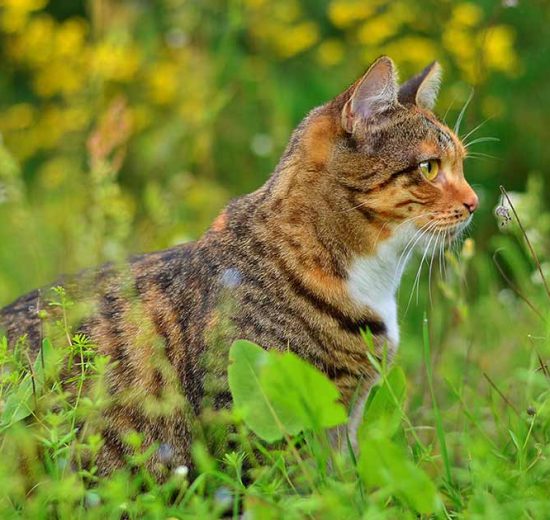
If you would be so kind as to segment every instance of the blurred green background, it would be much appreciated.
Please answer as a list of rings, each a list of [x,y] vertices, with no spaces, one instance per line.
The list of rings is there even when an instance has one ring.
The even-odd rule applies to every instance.
[[[474,144],[465,174],[480,193],[483,205],[472,232],[482,250],[496,229],[492,212],[499,194],[498,184],[520,191],[531,173],[544,172],[550,161],[550,95],[550,39],[547,35],[550,13],[548,3],[516,0],[465,2],[426,0],[276,0],[87,0],[0,0],[0,129],[3,145],[0,170],[0,303],[5,303],[27,289],[49,282],[60,274],[137,252],[155,250],[198,237],[229,198],[255,189],[267,179],[295,126],[311,108],[335,96],[359,76],[373,59],[385,52],[396,61],[403,81],[434,59],[441,61],[446,75],[436,111],[452,125],[473,88],[474,95],[461,128],[462,136],[482,124],[471,137],[492,136],[501,141]]]

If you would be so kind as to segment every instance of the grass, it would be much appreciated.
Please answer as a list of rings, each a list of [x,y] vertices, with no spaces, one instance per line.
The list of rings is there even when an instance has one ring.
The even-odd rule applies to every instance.
[[[93,461],[103,441],[95,429],[107,400],[103,379],[109,360],[98,355],[87,337],[73,334],[67,317],[72,305],[61,288],[53,292],[51,305],[61,308],[62,318],[51,324],[40,355],[33,363],[25,352],[24,338],[13,350],[4,338],[0,343],[0,403],[2,418],[0,433],[0,518],[239,518],[243,511],[251,518],[545,518],[550,508],[548,489],[550,482],[550,380],[546,360],[549,354],[547,311],[548,296],[540,279],[544,270],[532,244],[523,242],[530,231],[511,222],[512,233],[494,238],[500,249],[500,268],[522,297],[505,287],[490,253],[473,253],[470,238],[458,252],[447,252],[446,273],[434,275],[431,285],[425,280],[419,292],[419,303],[410,307],[404,317],[400,352],[393,368],[376,362],[381,381],[371,394],[359,434],[359,453],[333,449],[327,439],[327,427],[342,422],[346,412],[339,410],[326,380],[313,380],[309,371],[293,360],[274,357],[270,373],[254,373],[275,426],[269,435],[273,445],[262,440],[265,425],[250,420],[246,413],[246,393],[232,386],[239,407],[222,413],[217,422],[231,427],[232,450],[214,456],[199,439],[192,450],[197,473],[192,477],[185,466],[174,469],[164,483],[158,483],[145,467],[152,450],[144,449],[138,432],[125,439],[134,451],[126,469],[106,478],[98,476]],[[298,385],[290,391],[302,408],[276,401],[283,392],[273,387],[292,371]],[[61,384],[66,366],[78,366],[69,395]],[[404,283],[400,300],[406,303],[415,272]],[[262,403],[254,400],[252,412],[257,416]],[[237,354],[233,356],[236,369],[243,370]],[[170,446],[153,447],[170,452]]]

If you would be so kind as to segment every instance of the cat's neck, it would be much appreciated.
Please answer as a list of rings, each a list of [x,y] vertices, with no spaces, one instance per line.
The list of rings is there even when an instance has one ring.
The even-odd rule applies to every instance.
[[[316,293],[349,314],[376,313],[386,325],[388,339],[397,346],[398,340],[396,294],[408,257],[405,251],[415,231],[411,224],[398,227],[380,221],[366,222],[365,215],[358,211],[349,211],[349,207],[339,205],[337,201],[343,198],[335,196],[335,191],[342,189],[326,172],[311,169],[296,175],[292,172],[305,167],[299,159],[293,158],[292,171],[282,171],[258,195],[262,206],[270,217],[262,223],[286,262]],[[308,182],[308,175],[313,178]]]
[[[380,316],[386,325],[388,337],[394,345],[398,345],[399,335],[397,313],[396,293],[400,283],[403,272],[411,255],[411,249],[414,245],[415,234],[412,226],[403,226],[396,230],[392,236],[376,246],[373,253],[355,258],[350,266],[347,284],[348,293],[354,302],[372,309]]]

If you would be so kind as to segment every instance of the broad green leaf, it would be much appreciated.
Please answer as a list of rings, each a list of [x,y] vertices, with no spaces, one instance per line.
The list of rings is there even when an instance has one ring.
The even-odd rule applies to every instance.
[[[282,354],[276,353],[269,353],[270,359],[262,375],[262,382],[278,408],[283,409],[294,415],[302,430],[318,430],[324,428],[329,428],[346,422],[347,416],[344,406],[338,402],[340,394],[335,384],[331,381],[320,371],[291,352]]]
[[[292,435],[297,434],[301,429],[299,424],[293,415],[282,409],[272,400],[261,380],[261,375],[269,361],[269,353],[253,343],[245,340],[237,340],[231,347],[229,356],[230,362],[228,369],[228,379],[234,402],[234,406],[241,410],[245,423],[260,437],[269,442],[273,442],[282,438],[285,433]]]
[[[232,346],[230,352],[230,365],[228,371],[229,385],[233,396],[235,407],[240,410],[247,425],[259,436],[270,443],[280,439],[286,434],[294,435],[304,430],[317,430],[334,426],[347,420],[345,409],[338,401],[340,396],[336,387],[325,375],[292,353],[269,352],[248,341],[238,340]]]
[[[360,440],[360,454],[358,466],[359,475],[368,489],[381,488],[386,488],[389,492],[408,504],[420,514],[430,514],[439,508],[439,498],[434,484],[423,470],[415,465],[403,448],[385,437],[364,435]]]

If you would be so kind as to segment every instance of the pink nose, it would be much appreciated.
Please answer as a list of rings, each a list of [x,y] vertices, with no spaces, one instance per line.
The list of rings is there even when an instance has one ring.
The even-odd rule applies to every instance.
[[[464,205],[468,210],[471,215],[477,208],[479,204],[479,199],[477,195],[472,189],[471,192],[464,198],[463,203]]]

